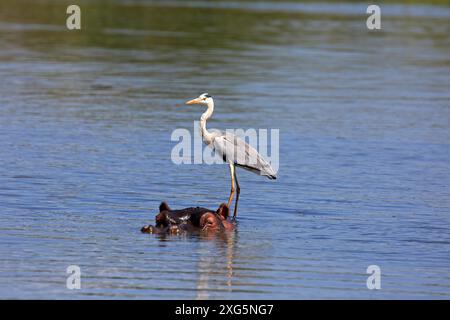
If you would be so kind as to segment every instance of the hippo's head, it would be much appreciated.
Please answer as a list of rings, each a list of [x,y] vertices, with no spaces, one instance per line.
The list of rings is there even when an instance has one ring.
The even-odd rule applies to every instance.
[[[216,211],[199,207],[194,207],[177,210],[171,210],[167,203],[162,202],[159,207],[159,212],[155,218],[155,227],[151,226],[146,226],[141,229],[142,232],[149,233],[174,233],[198,231],[205,232],[211,232],[232,230],[234,228],[234,224],[229,219],[229,207],[225,204],[221,204]]]

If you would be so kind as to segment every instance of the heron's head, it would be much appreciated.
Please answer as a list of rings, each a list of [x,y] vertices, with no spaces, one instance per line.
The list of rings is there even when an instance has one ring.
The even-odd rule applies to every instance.
[[[198,97],[194,99],[188,101],[185,103],[189,105],[196,104],[207,105],[211,102],[213,101],[212,96],[207,93],[203,93]]]

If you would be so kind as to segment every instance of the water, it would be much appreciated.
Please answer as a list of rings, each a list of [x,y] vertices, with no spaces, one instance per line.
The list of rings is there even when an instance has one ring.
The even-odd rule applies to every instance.
[[[382,5],[382,32],[369,32],[365,27],[365,6],[361,4],[268,3],[176,2],[99,1],[94,4],[82,1],[82,31],[65,30],[65,2],[31,1],[0,2],[0,285],[0,298],[161,298],[176,299],[429,298],[450,298],[450,171],[448,161],[450,154],[450,39],[450,8],[424,5]],[[193,121],[198,119],[204,108],[181,104],[205,91],[215,96],[216,111],[208,126],[219,128],[280,128],[280,179],[273,181],[239,170],[241,190],[238,230],[224,237],[206,239],[193,236],[158,237],[139,233],[140,227],[151,222],[162,199],[175,208],[198,205],[214,208],[227,199],[229,190],[228,168],[224,165],[173,165],[170,159],[172,130],[179,128],[193,129]],[[78,264],[82,273],[82,290],[66,290],[66,267]],[[379,265],[382,275],[381,290],[367,290],[367,266]]]

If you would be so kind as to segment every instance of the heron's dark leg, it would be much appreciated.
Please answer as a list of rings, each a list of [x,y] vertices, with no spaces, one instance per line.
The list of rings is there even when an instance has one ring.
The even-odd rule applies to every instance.
[[[234,209],[233,220],[235,220],[237,215],[238,202],[240,193],[240,188],[237,177],[236,172],[235,170],[234,175],[236,186],[236,200]]]
[[[235,175],[235,169],[234,164],[230,163],[229,166],[230,166],[231,184],[231,188],[230,195],[228,201],[228,207],[230,207],[232,199],[234,195],[235,189],[235,179],[234,181]]]

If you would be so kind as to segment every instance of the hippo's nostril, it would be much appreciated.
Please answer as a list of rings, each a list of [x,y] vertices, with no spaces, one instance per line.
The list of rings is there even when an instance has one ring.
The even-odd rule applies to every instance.
[[[153,234],[154,232],[155,231],[153,226],[152,225],[149,225],[142,227],[141,230],[142,233],[146,233]]]

